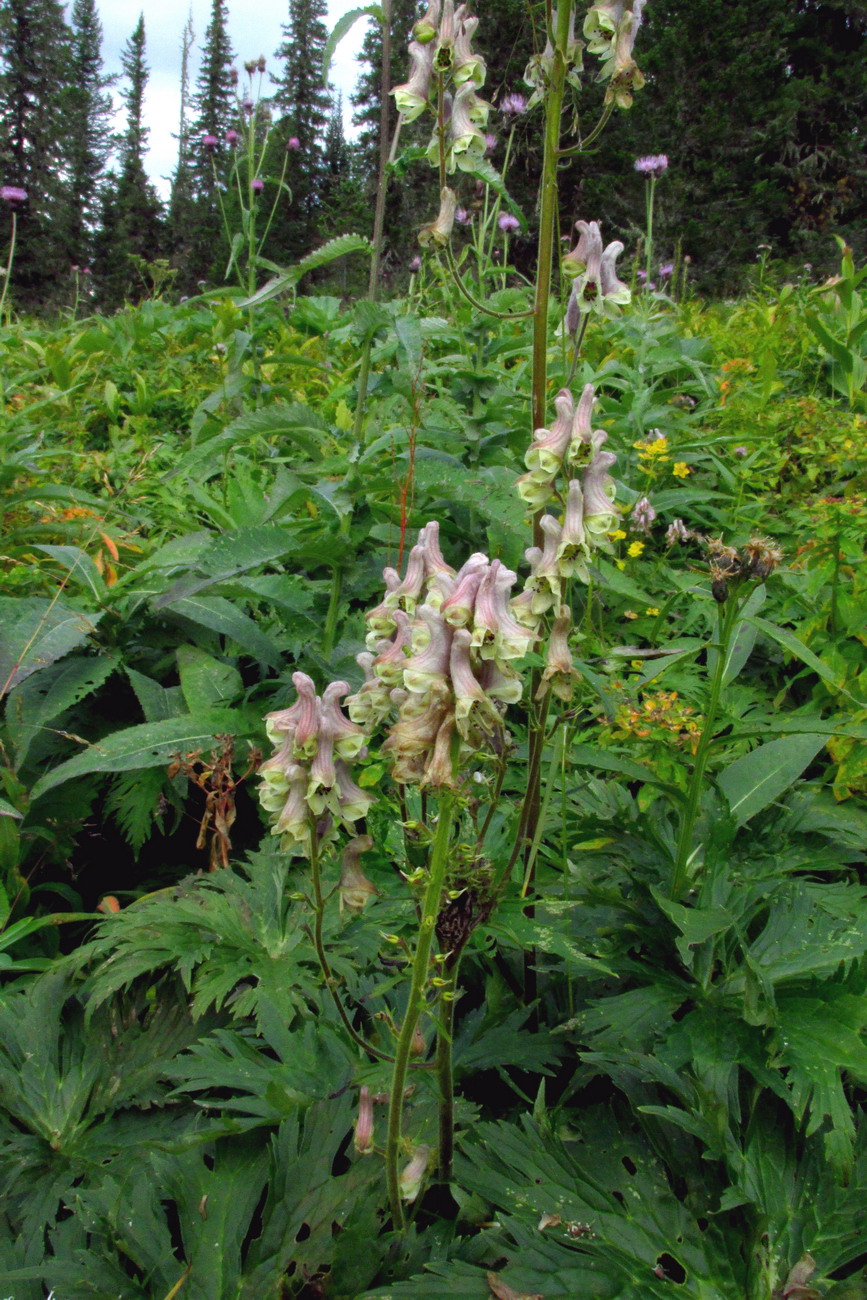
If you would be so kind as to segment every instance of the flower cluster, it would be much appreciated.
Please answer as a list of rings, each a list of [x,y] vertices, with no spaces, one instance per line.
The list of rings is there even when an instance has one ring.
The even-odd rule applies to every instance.
[[[717,602],[724,603],[728,597],[730,584],[738,584],[747,580],[765,581],[782,560],[782,551],[768,539],[753,537],[739,551],[717,539],[703,538],[709,557],[712,582],[712,594]]]
[[[545,88],[550,78],[554,56],[554,49],[550,33],[558,28],[558,12],[556,8],[552,9],[550,29],[545,48],[541,54],[534,54],[527,65],[524,74],[524,82],[534,90],[527,107],[534,107],[543,97]],[[580,86],[580,74],[582,67],[583,43],[575,37],[575,15],[573,10],[570,14],[566,50],[567,73],[566,77],[567,83],[577,88]]]
[[[448,173],[458,169],[472,172],[484,157],[489,145],[484,133],[491,106],[475,92],[485,83],[486,69],[485,60],[472,49],[472,41],[479,19],[470,15],[466,4],[455,6],[453,0],[429,0],[428,9],[413,29],[413,38],[408,47],[411,63],[409,81],[391,90],[404,121],[410,122],[421,116],[429,106],[433,111],[432,92],[435,75],[451,82],[452,92],[448,117],[445,166]],[[435,132],[426,155],[434,166],[440,163],[440,136]]]
[[[600,315],[610,317],[618,314],[620,308],[631,303],[631,292],[628,286],[616,277],[616,260],[624,247],[620,241],[612,241],[604,249],[599,223],[579,221],[575,224],[580,236],[574,248],[564,256],[562,266],[563,272],[574,280],[566,315],[566,331],[573,334],[584,312],[593,311]]]
[[[310,857],[315,846],[334,840],[338,825],[351,830],[355,822],[365,816],[373,799],[353,781],[348,764],[366,754],[363,729],[343,715],[339,703],[352,689],[345,681],[332,682],[319,698],[312,680],[302,672],[296,672],[292,679],[298,696],[295,705],[266,715],[266,731],[276,751],[259,769],[264,782],[259,793],[263,808],[274,816],[272,834],[281,836],[281,847],[286,851]]]
[[[437,787],[456,787],[459,762],[471,753],[499,751],[504,737],[503,716],[506,706],[521,699],[522,681],[510,661],[523,657],[536,639],[536,630],[517,619],[510,596],[517,574],[481,553],[473,554],[457,572],[445,562],[439,547],[438,524],[430,522],[420,532],[417,544],[411,550],[403,579],[394,569],[384,569],[386,592],[382,602],[368,614],[367,650],[357,657],[367,680],[346,703],[351,719],[369,731],[389,719],[392,723],[382,751],[392,757],[395,781]]]
[[[609,82],[605,97],[605,104],[613,103],[625,109],[632,105],[632,92],[641,88],[646,83],[632,56],[645,0],[631,0],[630,5],[624,0],[597,0],[590,7],[584,21],[583,32],[589,52],[600,57],[601,67],[596,80]]]

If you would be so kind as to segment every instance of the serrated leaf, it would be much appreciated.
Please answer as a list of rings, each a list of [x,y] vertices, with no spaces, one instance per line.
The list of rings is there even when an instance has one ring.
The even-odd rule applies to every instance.
[[[16,750],[16,765],[20,768],[25,762],[32,744],[43,731],[62,714],[99,688],[120,664],[120,654],[114,652],[100,655],[69,655],[21,683],[11,694],[7,705],[6,718],[10,738]]]
[[[11,689],[30,675],[51,664],[84,643],[91,634],[102,617],[101,613],[86,613],[60,601],[33,597],[20,598],[0,597],[0,695]]]
[[[250,617],[244,614],[230,601],[221,597],[197,595],[182,597],[162,606],[162,612],[173,615],[227,637],[252,657],[273,668],[280,667],[282,657],[278,648]]]
[[[114,772],[167,765],[174,754],[211,750],[217,736],[224,734],[245,735],[250,734],[250,718],[239,710],[213,709],[195,718],[188,715],[159,722],[140,724],[109,735],[74,757],[60,764],[41,778],[32,789],[32,798],[36,799],[66,781],[91,773]]]
[[[784,793],[800,776],[826,743],[827,736],[805,733],[767,742],[732,763],[720,773],[717,779],[719,787],[725,796],[738,826],[742,825]]]
[[[370,240],[355,234],[346,234],[331,240],[274,279],[270,281],[256,293],[238,304],[239,308],[254,307],[272,299],[288,288],[294,287],[305,274],[344,256],[357,252],[371,252]]]
[[[336,48],[358,20],[363,17],[371,17],[381,24],[384,20],[383,9],[378,5],[371,4],[367,6],[353,9],[342,15],[335,25],[328,37],[323,52],[323,84],[327,86],[329,79],[330,67]]]

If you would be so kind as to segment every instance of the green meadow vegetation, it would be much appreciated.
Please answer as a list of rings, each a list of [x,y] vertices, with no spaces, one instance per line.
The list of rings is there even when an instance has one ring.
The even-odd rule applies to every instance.
[[[867,396],[867,268],[828,233],[829,277],[759,258],[737,299],[699,297],[678,249],[653,240],[654,203],[669,164],[662,154],[638,159],[649,199],[637,245],[605,244],[597,222],[558,216],[558,157],[594,143],[568,134],[581,59],[602,81],[599,128],[641,95],[639,5],[562,3],[512,116],[536,113],[542,176],[532,280],[511,259],[528,221],[486,155],[485,69],[467,12],[434,2],[416,28],[411,79],[394,94],[405,120],[426,116],[433,133],[426,162],[413,144],[383,176],[399,186],[409,166],[438,168],[441,197],[404,293],[377,292],[382,209],[373,241],[347,232],[283,269],[266,262],[245,200],[230,284],[178,301],[167,284],[112,315],[5,316],[0,330],[0,693],[0,1292],[17,1300],[412,1300],[550,1300],[863,1300],[867,1295],[867,886]],[[370,293],[352,301],[338,282],[373,265]]]

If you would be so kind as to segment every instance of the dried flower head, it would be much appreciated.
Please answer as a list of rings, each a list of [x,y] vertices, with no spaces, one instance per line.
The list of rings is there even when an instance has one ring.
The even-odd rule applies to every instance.
[[[743,548],[743,566],[745,575],[762,580],[769,576],[782,560],[782,551],[770,540],[759,537],[752,537]]]

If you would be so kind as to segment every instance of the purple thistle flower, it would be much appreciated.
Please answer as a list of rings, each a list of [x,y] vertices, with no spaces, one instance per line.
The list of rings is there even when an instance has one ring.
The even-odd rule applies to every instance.
[[[409,269],[411,273],[415,273],[420,270],[422,265],[420,256],[416,255],[409,261]]]
[[[0,189],[0,200],[8,203],[13,206],[26,202],[29,193],[23,188],[15,186],[2,186]]]
[[[493,151],[497,144],[497,139],[496,135],[488,133],[490,134],[485,134],[484,139],[486,150],[489,153]]]
[[[203,134],[201,138],[202,147],[209,152],[213,152],[219,143],[216,136],[209,134]]]
[[[264,181],[260,178],[256,177],[251,182],[251,190],[255,193],[261,193],[264,188]]]
[[[749,453],[747,447],[743,446],[739,446],[734,448],[734,454],[739,457],[742,458],[746,457]]]
[[[470,215],[466,209],[460,207],[455,210],[455,220],[460,224],[465,225],[470,223]]]
[[[520,223],[518,219],[511,214],[507,213],[502,213],[498,219],[498,226],[506,234],[514,232],[520,229]]]
[[[656,179],[662,176],[667,169],[669,164],[668,156],[664,154],[643,156],[636,159],[634,165],[636,171],[651,178]]]
[[[658,272],[660,278],[668,278],[673,274],[674,268],[673,262],[660,265]]]
[[[239,141],[239,133],[233,129],[228,129],[225,134],[225,140],[230,146],[234,146]]]
[[[254,101],[246,97],[242,102],[242,110],[248,115],[252,115],[255,107]]]
[[[292,136],[287,142],[287,149],[294,151],[300,150],[301,144],[298,137]]]
[[[499,107],[505,116],[519,116],[524,114],[527,109],[527,101],[525,97],[519,93],[510,93],[504,97]]]

